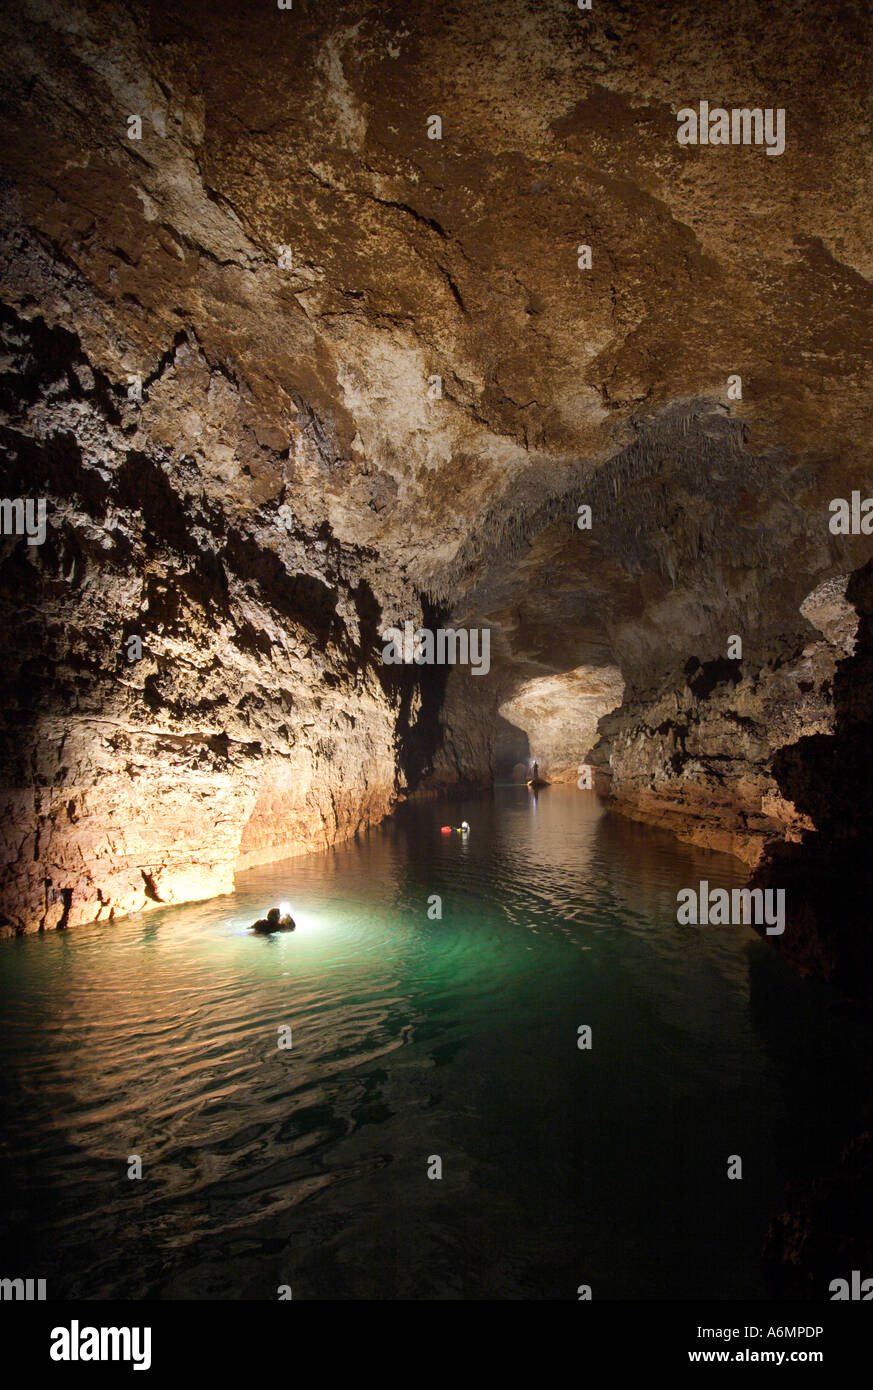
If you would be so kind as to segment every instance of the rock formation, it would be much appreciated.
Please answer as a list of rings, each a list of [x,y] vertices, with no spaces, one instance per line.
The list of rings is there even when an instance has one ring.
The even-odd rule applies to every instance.
[[[852,575],[844,595],[858,621],[843,636],[848,655],[837,665],[832,685],[832,719],[829,731],[812,733],[779,749],[772,760],[773,772],[782,791],[807,819],[807,827],[794,843],[774,842],[755,875],[754,884],[766,887],[778,883],[785,888],[789,925],[777,947],[800,969],[834,982],[845,993],[873,1004],[873,934],[869,926],[873,887],[873,613],[873,561]]]
[[[869,401],[873,315],[868,94],[869,7],[851,0],[832,13],[811,1],[638,8],[602,0],[590,11],[531,3],[309,6],[144,3],[133,12],[113,0],[24,0],[0,17],[3,498],[45,498],[46,541],[3,534],[2,919],[7,932],[63,925],[227,890],[240,867],[332,843],[372,825],[408,792],[490,784],[500,759],[529,751],[550,775],[567,778],[587,759],[620,809],[756,863],[769,840],[797,844],[822,824],[822,808],[783,749],[834,748],[842,716],[833,696],[851,659],[853,580],[873,554],[870,536],[831,533],[828,502],[872,489]],[[381,631],[404,621],[490,629],[491,672],[382,664]],[[680,146],[676,112],[701,100],[786,111],[786,148]]]

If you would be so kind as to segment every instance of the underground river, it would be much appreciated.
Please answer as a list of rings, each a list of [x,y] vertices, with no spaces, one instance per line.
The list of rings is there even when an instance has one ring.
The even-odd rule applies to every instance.
[[[3,1243],[11,1269],[48,1280],[48,1297],[275,1299],[283,1286],[297,1298],[575,1298],[582,1283],[598,1298],[766,1298],[759,1256],[770,1217],[782,1209],[785,1181],[813,1174],[851,1130],[862,1025],[835,1007],[825,987],[801,979],[749,928],[677,926],[676,893],[706,878],[712,886],[739,887],[746,873],[734,859],[691,848],[605,811],[592,794],[553,786],[534,799],[525,788],[504,787],[490,798],[414,804],[355,843],[247,873],[233,896],[0,944],[0,1058],[4,1082],[0,1176],[7,1199]],[[297,932],[272,938],[251,937],[246,926],[283,899],[292,903]],[[470,835],[440,835],[440,825],[467,817]],[[730,1155],[742,1157],[742,1181],[726,1177]],[[590,1051],[576,1046],[582,1024],[593,1030]],[[442,919],[427,916],[434,894],[442,898]],[[141,1158],[142,1178],[127,1177],[133,1155]],[[280,1029],[291,1027],[292,1046],[279,1048]]]

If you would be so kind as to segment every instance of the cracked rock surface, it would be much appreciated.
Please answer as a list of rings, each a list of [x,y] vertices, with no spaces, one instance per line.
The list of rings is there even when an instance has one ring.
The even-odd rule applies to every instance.
[[[872,328],[870,9],[865,3],[648,7],[598,0],[592,11],[521,1],[309,5],[192,4],[24,1],[0,16],[3,497],[44,496],[49,513],[45,544],[3,535],[2,915],[8,931],[65,924],[229,889],[235,871],[273,856],[326,846],[375,822],[412,789],[489,783],[512,710],[544,766],[568,778],[587,757],[619,807],[755,863],[768,839],[798,840],[815,822],[773,771],[777,749],[834,733],[834,674],[850,656],[854,620],[845,585],[873,554],[870,537],[830,533],[828,501],[873,486],[869,416]],[[442,622],[491,629],[490,673],[382,665],[379,634],[389,624]],[[675,112],[700,100],[786,109],[786,149],[680,147]],[[592,247],[591,270],[578,268],[579,245]],[[580,505],[592,507],[591,530],[577,526]]]

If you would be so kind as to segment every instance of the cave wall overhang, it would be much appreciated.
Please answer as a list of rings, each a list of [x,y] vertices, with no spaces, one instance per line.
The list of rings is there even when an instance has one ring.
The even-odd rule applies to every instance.
[[[28,0],[0,15],[0,239],[6,347],[0,382],[6,496],[39,492],[49,506],[45,545],[4,537],[6,799],[3,858],[8,921],[46,926],[229,885],[235,865],[356,833],[423,779],[488,781],[501,707],[538,681],[561,683],[577,670],[619,671],[625,694],[592,753],[629,809],[652,815],[704,785],[691,821],[734,816],[733,847],[749,855],[767,828],[792,829],[769,763],[776,744],[826,727],[831,640],[801,610],[808,596],[869,560],[869,537],[833,535],[827,506],[873,479],[868,411],[873,293],[865,121],[870,12],[857,2],[787,46],[785,24],[748,0],[723,12],[683,3],[637,15],[616,0],[578,8],[418,4],[414,16],[345,2],[316,10],[145,2],[135,14],[111,0],[52,7]],[[677,107],[715,87],[769,107],[763,72],[780,71],[789,94],[785,150],[682,148],[675,139]],[[496,659],[486,682],[443,673],[387,673],[377,655],[380,624],[440,619],[488,627]],[[732,633],[744,639],[738,677],[707,685]],[[428,138],[430,112],[442,113],[442,140]],[[580,505],[593,508],[590,533],[575,525]],[[745,62],[743,34],[755,33],[755,65]]]

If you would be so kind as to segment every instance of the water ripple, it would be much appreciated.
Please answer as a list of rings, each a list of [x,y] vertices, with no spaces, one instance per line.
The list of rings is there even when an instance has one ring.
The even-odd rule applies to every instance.
[[[464,805],[470,836],[440,836],[445,810],[425,803],[353,845],[247,874],[232,897],[0,946],[0,1063],[4,1074],[0,1178],[8,1198],[3,1236],[35,1273],[49,1273],[54,1297],[274,1297],[278,1283],[291,1282],[297,1297],[571,1297],[581,1260],[603,1296],[647,1296],[655,1240],[668,1268],[658,1287],[668,1296],[756,1296],[758,1236],[787,1173],[774,1134],[779,1127],[802,1145],[837,1122],[840,1098],[818,1073],[812,1042],[824,1027],[815,999],[798,997],[776,957],[747,932],[686,930],[675,923],[676,891],[703,878],[728,887],[743,881],[737,864],[603,814],[594,799],[552,787],[534,803],[525,789]],[[716,1164],[739,1147],[752,1156],[752,1175],[732,1206],[723,1202]],[[275,939],[252,937],[246,925],[282,898],[293,902],[298,931]],[[677,1189],[688,1207],[673,1266],[664,1244]],[[803,1037],[805,1108],[796,1102],[796,1053]],[[590,1054],[575,1046],[580,1023],[595,1030]],[[127,1178],[133,1155],[142,1159],[142,1179]],[[427,916],[433,894],[442,898],[442,918]],[[427,1177],[434,1155],[443,1163],[441,1180]],[[289,1026],[294,1046],[277,1045]]]

